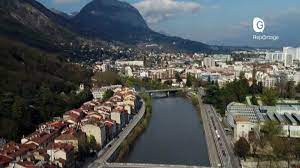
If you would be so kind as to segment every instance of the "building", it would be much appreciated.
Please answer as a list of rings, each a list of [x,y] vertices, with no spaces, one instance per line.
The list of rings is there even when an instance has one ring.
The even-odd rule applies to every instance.
[[[133,77],[133,72],[130,66],[126,66],[125,69],[125,76],[132,77]]]
[[[106,141],[106,134],[105,125],[102,123],[98,121],[90,119],[90,120],[85,121],[81,127],[82,130],[85,134],[86,132],[87,137],[92,136],[95,138],[97,144],[102,147],[105,145]]]
[[[290,54],[285,53],[284,56],[284,66],[287,67],[292,66],[293,65],[293,61],[294,59],[293,58],[294,56]]]
[[[64,121],[69,122],[67,123],[75,124],[79,122],[80,122],[80,121],[84,116],[84,114],[82,110],[80,109],[74,109],[69,111],[68,111],[63,114],[63,117]]]
[[[115,122],[118,124],[119,128],[120,129],[125,127],[126,123],[126,118],[128,118],[125,113],[127,113],[123,110],[118,110],[116,109],[112,111],[111,114],[111,120],[117,121]]]
[[[284,63],[284,66],[288,67],[293,65],[293,61],[300,61],[300,48],[287,47],[283,47],[282,52],[281,51],[271,52],[267,52],[266,55],[265,59],[272,62],[280,62]]]
[[[291,55],[293,60],[297,60],[300,61],[300,47],[296,48],[290,47],[283,47],[283,53],[285,53],[289,55]]]
[[[68,133],[70,134],[63,134],[57,137],[54,141],[54,143],[61,143],[70,144],[74,147],[74,151],[77,152],[78,152],[78,139],[75,135]]]
[[[103,97],[106,91],[109,90],[113,90],[117,88],[121,88],[123,86],[121,85],[113,85],[109,86],[105,86],[100,88],[95,88],[91,89],[92,95],[93,93],[93,98],[96,99],[103,99]]]
[[[114,63],[118,66],[136,66],[143,67],[144,65],[144,61],[119,61],[119,60]]]
[[[203,66],[207,68],[214,67],[215,67],[215,62],[214,58],[209,57],[205,57],[203,60]]]
[[[248,117],[244,116],[237,115],[235,118],[234,135],[234,140],[236,141],[240,139],[242,137],[244,137],[247,141],[249,138],[249,132],[253,130],[254,128],[254,124],[250,121]]]
[[[261,82],[263,84],[261,85],[268,88],[272,88],[275,87],[279,80],[279,75],[277,75],[266,73],[261,71],[257,71],[259,72],[256,72],[256,78],[257,82]]]
[[[226,121],[229,127],[234,128],[235,126],[235,120],[236,116],[240,116],[247,117],[250,122],[255,123],[259,123],[264,121],[265,119],[259,109],[258,106],[248,105],[240,103],[233,102],[227,105],[225,116],[226,114]]]
[[[268,52],[266,53],[266,57],[265,59],[270,61],[273,62],[282,62],[284,61],[284,57],[283,54],[284,56],[283,52],[277,51],[275,52]]]
[[[258,106],[252,105],[250,106],[245,104],[232,102],[227,106],[226,115],[226,122],[229,127],[236,129],[238,129],[237,123],[239,124],[241,117],[247,117],[250,123],[247,123],[249,128],[251,127],[254,131],[260,130],[261,126],[267,121],[271,121],[276,122],[280,124],[283,130],[280,136],[286,137],[299,138],[300,130],[300,105],[287,105],[265,106]],[[236,138],[238,138],[240,134],[236,132]],[[242,122],[242,125],[246,123]],[[247,128],[244,129],[248,130]],[[239,130],[236,131],[239,132]]]
[[[50,161],[52,162],[59,167],[64,168],[62,167],[70,168],[74,168],[75,166],[74,152],[74,148],[71,144],[59,143],[52,143],[54,144],[50,144],[47,149],[47,153],[50,157]]]
[[[22,144],[33,144],[39,147],[45,147],[49,144],[53,142],[56,137],[60,135],[60,131],[64,128],[65,128],[66,124],[64,122],[58,121],[56,122],[51,122],[43,124],[34,132],[31,134],[27,136],[22,138],[21,141]]]

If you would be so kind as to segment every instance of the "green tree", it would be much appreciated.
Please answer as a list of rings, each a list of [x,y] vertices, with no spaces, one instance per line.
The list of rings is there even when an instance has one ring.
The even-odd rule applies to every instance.
[[[171,86],[173,82],[172,80],[168,80],[163,83],[166,85]]]
[[[186,85],[187,87],[191,87],[193,83],[193,76],[192,75],[188,73],[187,78]]]
[[[53,112],[51,108],[53,107],[53,101],[54,103],[53,95],[50,89],[46,86],[42,86],[39,91],[39,96],[38,94],[37,102],[39,110],[40,111],[42,115],[43,121],[47,121],[52,115],[52,111]]]
[[[294,98],[295,96],[296,89],[295,86],[295,82],[293,81],[288,81],[286,85],[286,96],[284,97],[290,98]]]
[[[112,85],[121,84],[121,80],[120,76],[117,73],[109,71],[105,71],[107,72],[97,72],[93,77],[93,81],[96,86],[103,86]]]
[[[267,105],[271,106],[276,105],[276,104],[278,97],[278,92],[274,89],[270,88],[270,89],[267,88],[263,90],[263,94],[262,94],[261,98],[265,105]]]
[[[249,153],[250,149],[250,145],[246,139],[242,137],[234,144],[234,150],[236,154],[240,157],[244,158],[245,159],[247,154]]]
[[[92,135],[91,134],[88,138],[89,148],[91,150],[97,150],[98,148],[98,147],[95,137]]]
[[[26,110],[25,103],[23,99],[24,98],[22,98],[19,96],[15,96],[14,100],[14,104],[13,102],[11,109],[12,107],[11,111],[12,109],[12,117],[17,120],[20,121],[23,119],[23,116]]]
[[[110,89],[106,91],[103,96],[103,100],[105,100],[105,101],[112,97],[114,94],[114,92]]]
[[[295,89],[297,93],[300,93],[300,82],[299,82],[296,87]]]
[[[251,101],[253,105],[258,105],[257,99],[255,95],[253,94],[251,98]]]
[[[218,86],[216,85],[208,85],[207,89],[206,90],[206,96],[204,98],[204,102],[208,104],[212,104],[215,105],[219,102],[219,97],[220,91]]]
[[[178,83],[182,82],[182,80],[179,72],[176,72],[175,74],[176,82],[178,82]]]
[[[274,137],[282,133],[282,129],[281,125],[277,122],[273,121],[265,121],[263,126],[262,127],[261,131],[267,139],[267,140],[271,142]]]

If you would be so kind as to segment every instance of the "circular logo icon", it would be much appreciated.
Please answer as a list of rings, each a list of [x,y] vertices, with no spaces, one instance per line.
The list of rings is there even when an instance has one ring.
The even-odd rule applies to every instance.
[[[253,20],[253,30],[258,33],[262,33],[264,31],[265,27],[265,23],[264,23],[263,19],[259,18],[260,17],[255,17]]]

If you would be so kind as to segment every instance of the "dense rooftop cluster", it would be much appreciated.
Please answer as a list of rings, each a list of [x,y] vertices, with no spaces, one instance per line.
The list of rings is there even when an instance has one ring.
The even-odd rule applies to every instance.
[[[16,166],[23,167],[75,167],[75,160],[81,144],[90,141],[90,139],[94,139],[96,149],[101,149],[121,131],[137,112],[138,105],[139,106],[135,91],[132,89],[123,87],[114,88],[114,95],[106,101],[95,99],[84,103],[80,108],[70,110],[64,113],[63,117],[58,119],[41,124],[36,130],[36,131],[22,138],[20,144],[12,141],[0,146],[0,167],[12,167]]]

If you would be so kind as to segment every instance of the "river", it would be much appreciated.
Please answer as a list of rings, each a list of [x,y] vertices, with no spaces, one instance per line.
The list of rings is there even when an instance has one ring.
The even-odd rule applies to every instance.
[[[209,161],[206,142],[202,123],[200,121],[199,116],[195,108],[190,101],[180,97],[170,97],[166,98],[154,98],[152,101],[153,111],[149,126],[143,134],[137,139],[130,152],[124,162],[135,163],[171,164],[209,166]]]

